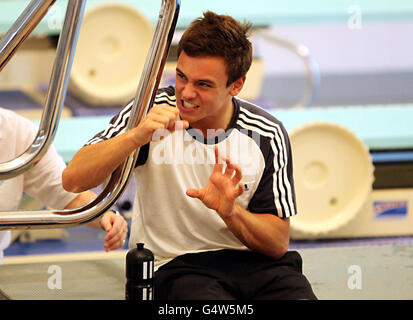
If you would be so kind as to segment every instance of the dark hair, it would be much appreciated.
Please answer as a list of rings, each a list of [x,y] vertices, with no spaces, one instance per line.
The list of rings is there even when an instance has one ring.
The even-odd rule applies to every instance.
[[[189,57],[210,56],[214,56],[223,57],[227,66],[228,81],[227,86],[245,75],[248,71],[251,65],[252,59],[252,45],[248,38],[252,25],[246,22],[242,24],[230,16],[224,15],[219,15],[212,12],[208,11],[203,13],[203,17],[197,19],[192,22],[179,41],[177,55],[184,51]]]

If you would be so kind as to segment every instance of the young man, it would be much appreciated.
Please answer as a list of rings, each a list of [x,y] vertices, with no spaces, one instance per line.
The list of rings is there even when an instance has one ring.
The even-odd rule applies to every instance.
[[[290,145],[287,133],[279,121],[260,108],[236,97],[243,87],[252,59],[252,46],[247,37],[250,28],[227,16],[206,12],[203,18],[196,19],[185,32],[179,43],[175,87],[160,89],[151,110],[138,126],[125,133],[125,123],[130,113],[131,102],[113,119],[107,129],[96,136],[76,154],[63,174],[63,185],[67,190],[81,191],[98,185],[125,160],[128,155],[140,146],[140,151],[135,171],[136,193],[130,245],[142,242],[155,253],[156,283],[155,296],[159,299],[316,299],[310,285],[301,272],[301,258],[297,252],[288,252],[289,240],[289,217],[296,214]]]
[[[47,152],[37,164],[20,176],[11,179],[0,181],[0,211],[13,211],[17,209],[22,198],[24,192],[48,206],[57,209],[64,209],[77,208],[89,202],[97,196],[90,191],[86,191],[79,194],[70,193],[64,190],[62,186],[61,177],[65,165],[62,158],[58,154],[52,145]],[[0,162],[8,161],[23,153],[33,141],[36,135],[37,129],[30,121],[9,110],[0,108]],[[106,251],[118,249],[123,246],[127,233],[127,223],[123,217],[111,211],[108,211],[98,219],[92,221],[87,226],[98,229],[103,228],[107,233],[103,243]],[[0,265],[2,262],[3,254],[3,250],[7,248],[10,243],[10,231],[0,231]]]

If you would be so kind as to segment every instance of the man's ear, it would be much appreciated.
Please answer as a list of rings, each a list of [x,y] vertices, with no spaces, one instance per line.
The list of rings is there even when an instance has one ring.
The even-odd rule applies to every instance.
[[[230,93],[231,96],[236,96],[239,94],[243,87],[246,79],[246,76],[244,76],[235,81],[229,86],[231,86]]]

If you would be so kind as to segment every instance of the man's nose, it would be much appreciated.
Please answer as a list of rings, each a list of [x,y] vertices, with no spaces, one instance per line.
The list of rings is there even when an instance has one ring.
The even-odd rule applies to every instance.
[[[196,97],[196,92],[195,88],[193,84],[188,82],[184,87],[182,93],[182,97],[185,99],[192,99]]]

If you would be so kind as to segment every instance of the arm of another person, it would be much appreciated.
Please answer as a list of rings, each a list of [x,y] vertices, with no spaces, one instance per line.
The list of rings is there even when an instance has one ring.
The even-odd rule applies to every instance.
[[[63,160],[57,153],[56,149],[52,145],[41,159],[39,159],[33,167],[23,174],[23,189],[26,193],[49,207],[59,209],[65,208],[66,209],[76,208],[88,203],[96,197],[94,193],[89,191],[76,195],[65,191],[62,187],[62,182],[61,178],[65,165]],[[12,141],[6,146],[18,154],[23,152],[32,142],[36,135],[37,129],[32,122],[10,111],[0,110],[0,114],[6,119],[5,124],[2,128],[1,133],[12,132],[14,135],[7,134],[8,141]],[[113,211],[107,211],[100,219],[96,219],[88,224],[89,227],[96,228],[103,228],[107,233],[104,245],[107,251],[116,249],[122,246],[127,232],[127,224],[123,217],[115,215]]]
[[[45,205],[51,208],[60,209],[69,209],[81,207],[96,198],[96,194],[90,191],[86,191],[79,194],[76,194],[65,191],[62,186],[62,173],[65,167],[64,161],[57,153],[56,149],[52,145],[42,159],[32,168],[24,174],[24,191],[32,197],[40,201]],[[108,211],[101,216],[88,224],[89,227],[100,229],[104,229],[107,233],[104,242],[105,251],[114,250],[123,246],[123,241],[126,237],[127,231],[127,223],[122,216],[116,215],[113,211]]]
[[[104,239],[104,246],[106,251],[115,250],[123,247],[127,234],[128,229],[128,225],[125,219],[121,215],[117,215],[114,211],[110,210],[99,217],[88,223],[87,226],[91,228],[98,229],[102,229],[107,232],[107,233]],[[86,191],[81,193],[66,206],[65,209],[71,209],[80,207],[88,203],[96,198],[96,194],[90,191]]]
[[[101,184],[133,151],[151,141],[153,135],[156,130],[166,129],[172,131],[176,129],[185,129],[190,125],[185,121],[178,121],[179,117],[179,112],[177,108],[166,105],[159,105],[152,108],[141,123],[136,127],[124,133],[109,139],[92,145],[88,145],[79,150],[70,162],[63,173],[62,179],[64,189],[68,191],[77,193],[88,190]],[[177,120],[180,124],[176,126]]]
[[[200,199],[207,207],[216,211],[224,221],[228,227],[243,244],[252,250],[260,252],[270,257],[277,259],[281,257],[287,252],[289,244],[289,218],[283,219],[270,213],[266,214],[258,214],[250,212],[234,202],[244,191],[243,183],[240,183],[242,176],[241,168],[239,166],[232,164],[229,158],[225,159],[226,167],[225,171],[223,172],[224,161],[219,161],[218,148],[215,146],[215,157],[216,163],[207,186],[201,189],[187,189],[187,195],[191,197]]]

